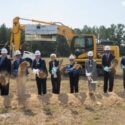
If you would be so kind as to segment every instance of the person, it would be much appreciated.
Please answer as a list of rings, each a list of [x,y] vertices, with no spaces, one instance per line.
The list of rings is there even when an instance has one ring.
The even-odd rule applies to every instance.
[[[5,85],[4,86],[1,82],[0,85],[1,95],[4,96],[8,95],[9,93],[9,86],[10,82],[11,68],[11,61],[12,60],[8,59],[7,54],[8,52],[6,48],[2,48],[1,50],[0,65],[0,76],[5,75],[4,77],[6,77],[6,81],[7,80]]]
[[[104,93],[111,92],[113,91],[114,81],[114,73],[113,73],[109,70],[110,68],[109,67],[111,66],[112,60],[116,57],[114,55],[110,53],[111,48],[109,47],[111,46],[106,46],[104,47],[105,53],[102,57],[102,64],[104,72],[104,88],[103,89]]]
[[[18,50],[16,50],[15,53],[15,59],[13,63],[13,69],[12,73],[13,71],[13,76],[16,77],[17,77],[19,65],[25,60],[21,58],[21,52]]]
[[[9,88],[10,82],[11,68],[11,61],[7,56],[8,51],[7,50],[6,48],[2,48],[1,50],[0,65],[0,85],[1,97],[2,95],[4,99],[3,104],[4,102],[4,107],[7,108],[11,105],[9,105],[10,103],[9,98],[8,94],[9,96]]]
[[[79,91],[79,85],[78,87],[80,73],[78,69],[75,69],[75,65],[77,65],[76,61],[75,60],[75,56],[74,55],[70,55],[69,59],[70,63],[66,68],[66,72],[69,74],[70,86],[70,93],[78,93]]]
[[[39,71],[34,74],[36,74],[36,81],[38,93],[38,95],[46,94],[47,93],[46,86],[47,77],[46,77],[42,78],[39,76],[39,72],[41,72],[41,71],[45,73],[46,75],[47,76],[48,72],[47,71],[46,64],[45,60],[41,58],[41,52],[38,50],[36,50],[35,53],[35,60],[34,58],[32,66],[33,72],[35,71]]]
[[[121,67],[123,70],[123,86],[125,92],[125,56],[122,56],[121,63]]]
[[[18,100],[20,104],[21,101],[21,104],[24,100],[24,97],[26,93],[25,89],[26,79],[24,81],[24,77],[22,75],[20,78],[20,72],[19,74],[20,70],[20,65],[24,62],[26,61],[23,59],[22,59],[20,50],[16,50],[15,53],[15,59],[13,63],[13,68],[12,69],[13,75],[16,79],[17,89],[17,95],[19,100]],[[28,71],[27,67],[24,71],[25,78],[28,74]]]
[[[96,89],[96,81],[97,75],[96,62],[93,58],[93,53],[94,52],[90,51],[88,53],[88,58],[85,62],[85,70],[88,81],[89,93],[89,94],[91,97],[94,93]]]
[[[50,55],[51,61],[49,63],[49,71],[51,75],[52,90],[52,93],[57,94],[61,93],[60,92],[61,77],[59,66],[60,67],[59,61],[56,59],[56,54],[54,53]]]

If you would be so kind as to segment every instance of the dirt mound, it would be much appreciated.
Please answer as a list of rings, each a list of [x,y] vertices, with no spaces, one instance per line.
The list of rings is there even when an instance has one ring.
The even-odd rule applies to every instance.
[[[73,119],[72,112],[69,110],[64,109],[62,113],[59,115],[58,116],[56,122],[57,120],[58,125],[73,125],[74,117]]]
[[[119,96],[113,92],[112,92],[108,94],[96,94],[92,96],[91,96],[87,93],[80,93],[76,94],[64,93],[57,95],[59,94],[48,94],[40,96],[39,96],[35,94],[25,95],[26,96],[22,99],[18,99],[18,97],[16,95],[8,98],[7,101],[7,103],[10,103],[10,105],[12,108],[16,108],[20,106],[18,105],[24,105],[25,107],[34,108],[32,107],[38,108],[42,108],[43,104],[48,104],[55,105],[55,104],[59,106],[60,105],[79,106],[84,105],[86,107],[95,107],[95,105],[98,106],[102,106],[102,105],[106,107],[109,106],[116,104],[120,104],[124,102],[124,99]],[[6,103],[5,101],[6,97],[0,97],[0,106],[3,107],[3,102]]]
[[[112,92],[108,93],[110,94],[104,94],[103,97],[102,102],[104,106],[111,106],[115,104],[119,104],[123,103],[124,99],[123,101],[123,98],[119,97],[116,93]]]
[[[124,99],[119,96],[115,93],[113,92],[111,92],[107,94],[98,94],[100,93],[93,95],[95,96],[89,96],[89,94],[87,94],[87,97],[84,103],[84,106],[87,108],[102,107],[107,107],[117,104],[122,104],[124,101]]]
[[[89,93],[85,94],[87,95],[86,99],[84,103],[85,108],[93,108],[97,106],[101,107],[102,105],[101,101],[99,100],[101,99],[97,97],[102,95],[98,95],[98,96],[95,94],[91,96],[90,97]]]
[[[77,98],[77,94],[67,94],[68,98],[68,105],[74,106],[78,106],[81,105],[81,101]]]
[[[50,104],[54,104],[59,105],[60,103],[59,98],[58,100],[59,95],[57,94],[52,94],[51,98],[50,99]]]
[[[18,107],[22,108],[20,107],[26,107],[33,108],[33,107],[37,108],[41,107],[41,97],[35,94],[31,94],[29,95],[28,93],[26,96],[25,94],[23,98],[17,98],[19,97],[15,95],[12,99],[11,97],[11,107],[14,108],[20,108]]]
[[[58,105],[62,104],[63,105],[69,105],[78,106],[82,104],[83,104],[84,101],[86,97],[87,96],[83,93],[74,94],[66,93],[60,93],[62,94],[57,95],[59,94],[47,94],[42,96],[42,99],[43,103],[55,104]]]

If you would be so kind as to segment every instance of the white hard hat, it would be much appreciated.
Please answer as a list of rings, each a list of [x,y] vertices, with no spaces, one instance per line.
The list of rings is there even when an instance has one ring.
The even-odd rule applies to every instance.
[[[71,59],[75,59],[75,56],[74,55],[70,55],[69,57],[69,61]]]
[[[57,54],[53,53],[49,56],[51,57],[55,57],[56,59],[56,55]]]
[[[41,55],[41,52],[38,50],[36,50],[35,53],[36,57],[38,55]]]
[[[111,47],[110,46],[106,46],[105,45],[104,50],[111,50]]]
[[[2,54],[7,54],[8,52],[6,48],[2,48],[1,51]]]
[[[89,56],[93,56],[93,52],[91,51],[90,51],[86,54]]]
[[[20,55],[21,55],[21,52],[18,50],[15,51],[15,56]]]

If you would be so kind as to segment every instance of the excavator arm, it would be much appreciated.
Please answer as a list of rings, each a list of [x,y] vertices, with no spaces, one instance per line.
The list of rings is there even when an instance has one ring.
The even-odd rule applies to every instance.
[[[48,22],[42,21],[31,19],[22,18],[18,17],[15,17],[13,20],[13,26],[11,31],[10,46],[10,50],[18,50],[20,49],[21,39],[21,32],[26,29],[25,28],[26,25],[22,25],[20,24],[20,20],[24,20],[37,23],[41,24],[50,25],[56,25],[57,27],[57,34],[60,35],[64,36],[66,39],[69,46],[71,46],[71,42],[73,38],[75,35],[72,29],[67,26],[63,25],[62,23],[56,22]]]

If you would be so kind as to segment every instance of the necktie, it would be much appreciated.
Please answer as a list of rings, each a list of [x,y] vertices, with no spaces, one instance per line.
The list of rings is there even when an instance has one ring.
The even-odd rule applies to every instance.
[[[107,63],[109,59],[109,54],[107,54],[106,57],[107,59]]]
[[[92,60],[89,60],[89,65],[92,66]]]

